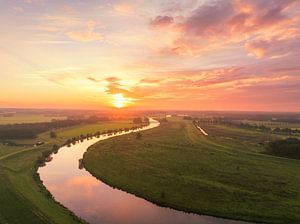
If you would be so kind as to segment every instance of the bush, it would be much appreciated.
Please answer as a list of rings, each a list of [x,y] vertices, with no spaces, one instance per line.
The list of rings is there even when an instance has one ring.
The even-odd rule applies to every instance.
[[[270,142],[267,147],[266,152],[269,154],[277,156],[291,158],[296,159],[300,159],[300,140],[296,138],[287,138],[287,139]]]

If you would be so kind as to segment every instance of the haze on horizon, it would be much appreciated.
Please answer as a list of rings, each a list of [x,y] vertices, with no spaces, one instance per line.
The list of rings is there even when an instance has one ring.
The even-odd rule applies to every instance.
[[[300,0],[274,0],[270,1],[258,0],[168,0],[164,1],[126,0],[122,1],[94,0],[90,1],[68,0],[2,0],[0,4],[0,25],[1,29],[0,44],[0,107],[46,107],[103,109],[107,108],[158,109],[213,110],[300,111]]]

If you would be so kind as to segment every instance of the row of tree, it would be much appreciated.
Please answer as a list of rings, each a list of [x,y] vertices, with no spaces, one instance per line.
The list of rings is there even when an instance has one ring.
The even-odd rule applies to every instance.
[[[142,124],[134,126],[131,128],[127,128],[112,129],[105,131],[102,132],[98,131],[94,133],[82,134],[76,137],[71,138],[67,139],[67,140],[64,145],[71,146],[71,144],[76,144],[77,142],[81,142],[85,139],[90,139],[94,137],[98,138],[101,136],[99,135],[104,135],[111,136],[119,133],[124,132],[134,131],[144,127],[145,126],[146,126],[150,123],[142,123]],[[141,133],[140,135],[138,131],[137,134],[137,139],[140,139],[141,137]]]
[[[31,123],[17,124],[0,125],[0,139],[33,139],[37,137],[37,135],[43,132],[54,130],[59,128],[63,128],[80,124],[88,124],[95,123],[103,121],[107,121],[111,120],[107,117],[90,116],[90,117],[82,119],[78,118],[69,118],[65,120],[58,120],[54,119],[50,122]],[[55,132],[51,131],[53,132],[50,132],[50,136],[51,138],[55,138],[56,136]],[[136,124],[140,124],[146,122],[148,118],[144,118],[141,123],[136,121]]]
[[[238,126],[242,128],[253,129],[262,131],[266,132],[270,132],[274,133],[283,134],[289,135],[296,134],[300,133],[300,129],[282,128],[277,127],[275,128],[268,127],[262,124],[261,125],[245,123],[242,122],[242,123],[237,124]]]
[[[67,127],[80,124],[84,122],[83,120],[54,120],[56,121],[36,123],[20,124],[0,125],[0,139],[32,139],[36,138],[38,134],[44,132],[55,129]]]

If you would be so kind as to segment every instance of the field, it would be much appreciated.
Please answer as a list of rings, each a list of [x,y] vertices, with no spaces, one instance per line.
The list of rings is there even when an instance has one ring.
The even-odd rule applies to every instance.
[[[160,127],[143,132],[141,138],[137,139],[135,134],[115,138],[100,142],[90,148],[84,157],[84,166],[95,176],[108,184],[134,194],[161,205],[195,213],[259,222],[274,223],[300,223],[300,161],[271,156],[263,154],[264,146],[259,143],[273,139],[283,138],[282,136],[265,134],[255,131],[223,126],[213,126],[204,128],[209,135],[207,137],[201,134],[190,121],[186,121],[179,118],[168,118],[169,122],[162,123]]]
[[[43,151],[50,150],[54,144],[60,145],[66,141],[66,139],[82,134],[93,133],[95,130],[100,131],[116,128],[132,127],[132,124],[128,121],[115,121],[113,122],[104,122],[100,124],[90,125],[82,125],[57,131],[58,137],[55,139],[51,139],[48,132],[42,134],[36,139],[34,141],[42,140],[46,143],[40,147],[9,146],[0,144],[0,223],[7,223],[11,224],[18,223],[55,223],[59,224],[76,223],[80,223],[79,219],[72,214],[68,210],[61,206],[52,199],[35,176],[36,171],[34,167],[37,160]],[[20,143],[25,141],[15,141]]]
[[[230,149],[231,148],[256,152],[260,152],[265,150],[264,146],[267,142],[272,141],[278,139],[285,138],[286,136],[275,134],[248,129],[240,128],[235,127],[231,126],[216,124],[218,125],[208,125],[204,124],[200,127],[204,128],[209,135],[209,139],[213,141],[226,146]]]
[[[22,150],[26,148],[27,147],[14,146],[10,146],[4,145],[0,143],[0,159],[3,155],[4,156],[8,154],[14,153]]]
[[[66,119],[66,117],[60,116],[53,116],[37,115],[27,114],[29,115],[23,114],[15,114],[15,115],[10,117],[0,116],[0,125],[12,124],[25,123],[30,123],[45,122],[49,122],[53,119],[62,120],[62,119]]]
[[[271,121],[266,121],[254,120],[250,120],[244,119],[246,120],[237,120],[234,122],[239,123],[245,123],[252,125],[256,125],[258,126],[263,125],[270,128],[274,129],[275,128],[287,128],[296,129],[300,129],[300,122],[294,123],[296,122],[289,122]]]

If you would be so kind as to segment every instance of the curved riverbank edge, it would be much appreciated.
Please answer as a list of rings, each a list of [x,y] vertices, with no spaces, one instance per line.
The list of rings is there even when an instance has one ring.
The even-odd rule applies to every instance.
[[[79,217],[73,212],[63,205],[63,204],[56,200],[55,199],[48,189],[44,186],[43,181],[42,181],[38,172],[38,170],[41,166],[42,164],[46,163],[48,158],[54,153],[57,153],[61,147],[65,146],[64,145],[60,145],[58,149],[52,148],[53,149],[46,152],[48,153],[42,153],[42,156],[37,159],[34,166],[34,169],[32,177],[34,181],[37,185],[39,188],[41,193],[44,194],[45,197],[51,200],[55,203],[62,209],[68,213],[74,220],[76,222],[82,224],[89,224],[85,220]]]
[[[59,145],[54,144],[51,149],[49,145],[49,150],[46,150],[41,152],[41,156],[38,157],[34,164],[32,177],[34,181],[37,185],[40,190],[41,193],[47,198],[58,205],[59,207],[65,211],[73,218],[76,223],[85,224],[89,224],[89,223],[80,217],[78,216],[72,211],[63,205],[63,204],[56,200],[49,190],[46,187],[40,177],[40,175],[38,171],[40,167],[44,166],[46,163],[51,161],[51,157],[54,153],[58,153],[61,148],[67,146],[71,146],[71,145],[84,140],[88,140],[91,138],[98,138],[99,136],[100,135],[96,133],[91,136],[88,136],[83,138],[79,138],[73,142],[69,142],[67,139],[63,144]],[[129,134],[133,132],[139,132],[138,128],[143,128],[151,124],[149,123],[147,124],[143,124],[139,127],[136,127],[128,128],[129,132],[125,134]],[[115,132],[104,134],[106,135],[110,135],[113,137],[118,137],[113,135],[116,133]],[[101,140],[99,139],[95,144]]]
[[[207,216],[210,216],[215,218],[219,218],[230,221],[238,221],[245,222],[245,224],[264,223],[269,223],[267,222],[255,219],[254,220],[253,217],[242,216],[244,217],[236,217],[226,214],[212,212],[209,210],[196,210],[180,206],[173,204],[165,203],[159,200],[154,199],[150,197],[145,193],[140,192],[132,189],[129,189],[125,186],[123,186],[112,181],[107,177],[104,175],[96,175],[89,167],[85,160],[86,153],[90,150],[93,150],[90,148],[101,142],[97,142],[88,148],[84,154],[83,158],[82,163],[85,169],[94,177],[100,181],[111,187],[143,199],[152,203],[158,206],[166,208],[180,211],[185,212],[191,214]],[[103,141],[107,141],[110,139],[107,139]],[[122,137],[120,136],[114,136],[117,137]]]

